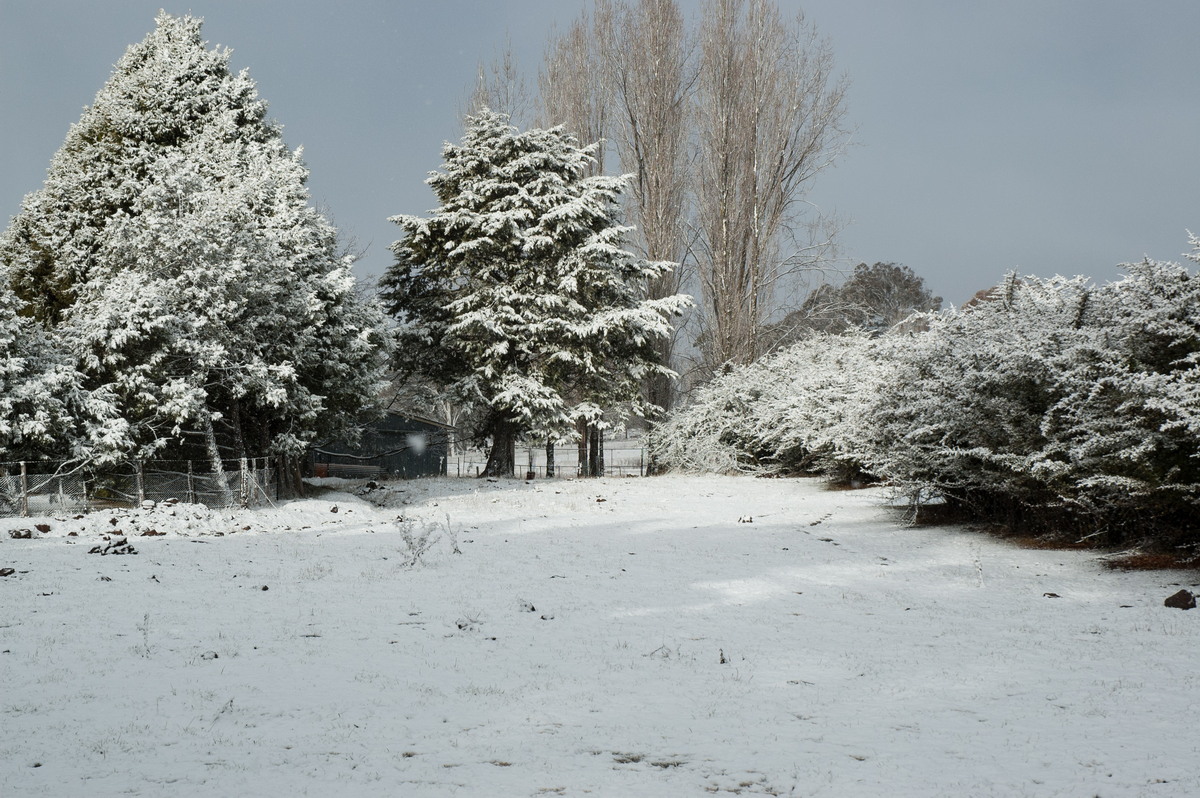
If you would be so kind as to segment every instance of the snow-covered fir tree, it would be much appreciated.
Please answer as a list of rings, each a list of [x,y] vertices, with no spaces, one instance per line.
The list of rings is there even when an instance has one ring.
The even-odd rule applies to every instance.
[[[647,413],[639,388],[648,375],[670,373],[658,361],[655,344],[670,333],[672,321],[691,301],[683,294],[655,300],[640,298],[640,287],[670,269],[670,264],[635,259],[623,247],[628,229],[617,223],[617,201],[627,178],[588,175],[594,146],[583,147],[560,128],[517,131],[504,115],[486,109],[468,118],[462,143],[444,145],[444,166],[427,180],[441,204],[428,218],[406,215],[393,217],[405,236],[392,246],[397,260],[382,280],[383,295],[400,322],[398,356],[402,369],[436,380],[462,401],[482,403],[487,409],[477,436],[493,441],[486,473],[512,474],[515,442],[522,434],[561,439],[570,435],[578,419],[597,422],[603,410],[622,405]]]
[[[299,454],[315,437],[342,433],[379,390],[390,342],[381,310],[356,296],[349,260],[340,255],[335,229],[308,203],[307,172],[299,153],[288,150],[247,72],[231,73],[228,50],[208,50],[200,36],[201,20],[160,14],[154,32],[128,50],[53,159],[44,188],[30,195],[0,242],[0,260],[12,269],[11,285],[34,318],[51,328],[75,358],[90,390],[110,385],[121,414],[130,423],[138,455],[204,453],[218,470],[220,456],[254,453]]]

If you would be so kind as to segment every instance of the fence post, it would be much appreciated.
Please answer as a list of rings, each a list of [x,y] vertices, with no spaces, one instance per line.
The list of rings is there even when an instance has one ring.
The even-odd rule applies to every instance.
[[[244,456],[240,458],[240,506],[243,508],[247,507],[249,500],[249,477],[247,460]]]
[[[137,499],[139,506],[145,501],[143,463],[140,459],[136,461],[136,485]]]
[[[193,461],[189,459],[187,462],[187,492],[186,501],[189,503],[196,503],[196,498],[194,486],[194,482]]]
[[[20,490],[21,496],[20,505],[21,517],[29,517],[28,489],[27,478],[27,469],[26,462],[22,461],[20,464]]]

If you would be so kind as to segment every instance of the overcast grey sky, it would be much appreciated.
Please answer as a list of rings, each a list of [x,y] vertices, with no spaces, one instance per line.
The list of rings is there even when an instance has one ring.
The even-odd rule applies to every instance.
[[[1186,230],[1200,234],[1200,5],[1196,0],[1003,0],[779,0],[788,15],[802,9],[830,40],[840,68],[849,76],[848,120],[856,129],[854,148],[816,184],[811,200],[851,222],[841,237],[846,263],[892,261],[907,264],[949,301],[962,302],[1012,269],[1040,275],[1087,274],[1104,281],[1118,276],[1117,264],[1143,258],[1178,261],[1189,248]],[[202,16],[207,41],[232,48],[234,68],[248,68],[292,148],[303,144],[314,198],[339,226],[368,248],[359,273],[376,276],[391,262],[387,246],[398,236],[387,216],[428,211],[435,202],[423,179],[440,164],[441,142],[460,137],[460,116],[479,61],[491,61],[509,36],[523,66],[536,71],[548,32],[570,24],[585,0],[366,0],[265,2],[254,0],[0,0],[0,221],[15,215],[23,195],[39,188],[51,157],[125,49],[151,31],[157,9]],[[683,1],[686,12],[696,14],[702,3]]]

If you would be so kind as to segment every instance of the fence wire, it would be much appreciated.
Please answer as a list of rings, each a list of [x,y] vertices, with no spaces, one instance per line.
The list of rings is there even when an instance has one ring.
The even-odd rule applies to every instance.
[[[222,471],[219,476],[208,461],[155,461],[123,463],[99,468],[85,468],[76,463],[48,462],[0,462],[0,516],[41,516],[114,507],[133,507],[149,501],[157,503],[168,500],[203,504],[216,509],[255,506],[271,503],[278,498],[277,468],[269,457],[222,461]]]
[[[517,447],[514,473],[519,477],[532,478],[576,478],[585,475],[586,463],[580,462],[578,447],[573,445],[565,447],[554,447],[554,461],[552,466],[547,461],[545,447]],[[605,444],[600,465],[602,475],[611,477],[646,476],[649,457],[646,448],[640,445],[632,446],[619,442]],[[487,454],[477,450],[450,457],[446,470],[449,477],[477,477],[486,470]]]

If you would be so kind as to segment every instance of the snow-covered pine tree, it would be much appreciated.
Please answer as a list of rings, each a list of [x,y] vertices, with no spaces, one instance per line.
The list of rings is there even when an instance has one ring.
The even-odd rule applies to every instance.
[[[200,37],[201,20],[163,14],[144,42],[131,46],[54,158],[44,188],[28,196],[0,244],[0,261],[13,268],[12,286],[35,318],[52,327],[75,355],[91,389],[112,384],[122,414],[132,425],[140,456],[166,451],[189,456],[203,452],[219,471],[219,456],[269,451],[296,456],[318,435],[339,434],[378,392],[389,340],[380,309],[356,298],[348,260],[340,255],[335,230],[309,204],[306,166],[284,143],[247,73],[230,73],[228,50],[208,50]]]
[[[504,115],[486,109],[468,118],[461,145],[445,144],[443,170],[427,179],[441,204],[428,219],[407,215],[393,217],[405,236],[392,246],[397,260],[381,282],[384,298],[400,321],[398,359],[403,370],[434,379],[463,401],[481,401],[488,409],[477,435],[492,441],[487,474],[512,474],[516,438],[526,434],[563,439],[571,435],[575,420],[624,403],[644,413],[639,386],[648,375],[668,372],[657,360],[655,344],[671,332],[670,320],[690,304],[683,294],[652,300],[639,298],[639,287],[670,269],[670,264],[637,260],[622,248],[628,229],[617,224],[617,198],[627,182],[623,177],[587,176],[594,146],[583,147],[560,128],[517,131]]]

